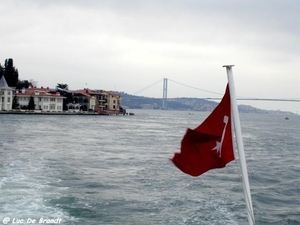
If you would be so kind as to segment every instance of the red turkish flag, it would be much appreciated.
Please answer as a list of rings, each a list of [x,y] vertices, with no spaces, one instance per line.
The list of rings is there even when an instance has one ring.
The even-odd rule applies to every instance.
[[[206,119],[204,122],[194,129],[188,129],[181,143],[181,152],[175,154],[171,161],[182,171],[192,176],[198,176],[212,169],[225,167],[230,161],[234,160],[234,156],[232,139],[231,118],[231,109],[229,88],[227,84],[226,92],[218,106],[214,110]]]

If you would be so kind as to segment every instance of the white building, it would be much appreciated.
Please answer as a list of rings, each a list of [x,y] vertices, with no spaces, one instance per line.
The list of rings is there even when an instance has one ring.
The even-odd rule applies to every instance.
[[[5,75],[3,75],[0,80],[0,111],[7,110],[12,110],[13,92],[14,89],[9,87],[4,76]]]
[[[35,110],[40,110],[50,112],[62,112],[63,110],[63,99],[66,97],[61,96],[55,89],[31,87],[27,89],[24,88],[20,91],[16,91],[15,95],[17,96],[17,99],[21,109],[27,107],[29,103],[31,96],[34,98],[35,108]]]

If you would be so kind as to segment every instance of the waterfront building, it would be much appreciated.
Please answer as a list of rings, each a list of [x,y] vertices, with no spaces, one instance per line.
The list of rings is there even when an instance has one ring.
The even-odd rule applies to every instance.
[[[118,112],[120,111],[121,103],[121,95],[112,92],[100,90],[96,90],[84,89],[82,90],[77,90],[72,92],[73,94],[73,98],[75,103],[79,103],[82,107],[83,110],[87,110],[96,112],[101,113],[106,111],[114,112]]]
[[[21,109],[27,109],[29,102],[30,98],[32,97],[34,98],[35,110],[37,110],[49,112],[62,112],[63,110],[63,99],[66,97],[59,95],[61,94],[54,89],[50,89],[49,87],[45,88],[30,87],[28,88],[24,88],[21,90],[16,90],[15,96],[17,97],[17,100]]]
[[[7,111],[12,109],[13,95],[14,88],[9,87],[4,76],[5,75],[3,75],[0,80],[0,111]]]

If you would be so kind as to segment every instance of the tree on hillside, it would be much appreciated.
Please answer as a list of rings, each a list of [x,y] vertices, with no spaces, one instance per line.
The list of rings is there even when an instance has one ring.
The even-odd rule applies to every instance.
[[[59,89],[57,88],[67,91],[70,90],[68,88],[68,84],[57,83],[57,84],[56,88]]]
[[[7,82],[8,86],[12,87],[16,87],[18,82],[18,78],[19,76],[18,71],[13,65],[13,59],[9,58],[11,59],[6,59],[5,62],[3,75],[4,75]]]
[[[28,109],[30,110],[34,110],[35,109],[35,105],[33,96],[30,96],[29,102],[28,105]]]

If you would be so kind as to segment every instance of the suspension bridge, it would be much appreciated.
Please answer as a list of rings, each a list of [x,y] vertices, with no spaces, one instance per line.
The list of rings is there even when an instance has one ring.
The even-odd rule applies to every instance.
[[[220,93],[208,90],[195,87],[172,80],[167,78],[163,78],[155,82],[144,88],[143,88],[133,94],[135,95],[139,94],[163,82],[162,97],[162,109],[167,109],[167,102],[168,96],[167,98],[168,92],[168,81],[193,89],[212,94],[216,94],[222,96],[218,98],[206,97],[208,98],[200,98],[198,99],[213,100],[220,100],[222,97],[224,93]],[[300,98],[288,98],[283,99],[275,98],[260,98],[242,97],[237,97],[237,100],[261,101],[278,102],[300,102]]]

